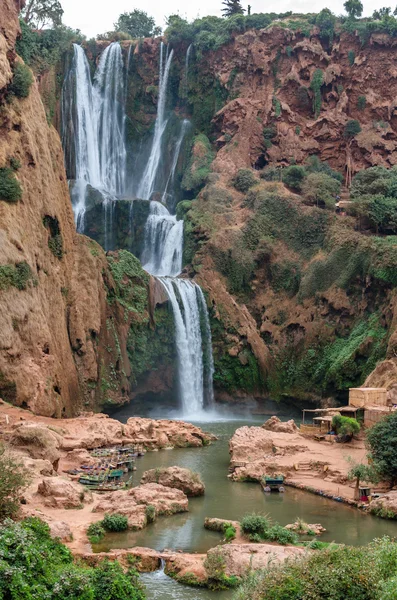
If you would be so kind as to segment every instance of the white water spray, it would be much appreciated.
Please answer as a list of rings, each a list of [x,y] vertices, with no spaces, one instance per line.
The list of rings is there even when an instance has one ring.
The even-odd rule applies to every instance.
[[[185,136],[191,125],[190,120],[184,119],[182,123],[181,130],[175,146],[173,159],[170,170],[164,190],[162,197],[162,202],[166,203],[169,187],[173,184],[175,176],[176,169],[182,145]]]
[[[175,277],[181,272],[182,268],[183,238],[183,221],[178,221],[175,215],[171,215],[165,206],[164,207],[160,202],[150,201],[150,213],[145,226],[145,239],[142,260],[143,268],[155,276],[168,276]]]
[[[153,192],[162,153],[162,145],[163,135],[167,125],[167,120],[165,117],[165,113],[167,93],[167,88],[169,73],[173,56],[173,49],[168,55],[168,46],[165,59],[163,58],[164,52],[164,45],[161,41],[160,56],[159,91],[157,114],[153,140],[150,155],[139,186],[137,196],[142,199],[150,199]]]

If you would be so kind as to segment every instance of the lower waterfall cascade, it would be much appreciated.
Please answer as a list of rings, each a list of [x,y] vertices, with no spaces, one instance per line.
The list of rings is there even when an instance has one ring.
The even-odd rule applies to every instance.
[[[159,68],[159,89],[156,118],[150,146],[147,152],[146,165],[140,172],[127,172],[128,148],[126,137],[126,109],[131,53],[129,48],[124,68],[121,46],[115,41],[103,52],[92,80],[86,55],[82,47],[75,44],[71,69],[63,87],[62,106],[63,140],[68,172],[71,183],[71,193],[78,232],[85,233],[85,215],[87,208],[87,190],[93,189],[100,194],[102,209],[103,244],[105,251],[116,248],[114,212],[117,201],[125,198],[128,190],[136,189],[135,198],[149,202],[149,209],[144,231],[140,260],[144,269],[159,280],[168,296],[174,319],[178,382],[181,416],[198,415],[213,404],[213,377],[214,367],[210,323],[205,299],[202,290],[195,282],[180,277],[183,266],[183,247],[184,225],[165,205],[175,207],[176,170],[185,138],[192,125],[188,119],[179,119],[178,133],[170,138],[166,128],[172,120],[167,110],[168,81],[174,54],[163,41],[160,45]],[[134,197],[132,197],[128,218],[131,229],[134,224]],[[163,159],[167,154],[169,161]]]

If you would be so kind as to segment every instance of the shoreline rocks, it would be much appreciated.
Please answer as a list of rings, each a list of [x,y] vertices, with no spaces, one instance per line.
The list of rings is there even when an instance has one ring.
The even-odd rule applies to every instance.
[[[181,490],[187,497],[202,496],[205,492],[205,486],[199,474],[188,469],[175,466],[164,468],[152,469],[144,472],[140,482],[141,485],[154,482],[168,487]]]

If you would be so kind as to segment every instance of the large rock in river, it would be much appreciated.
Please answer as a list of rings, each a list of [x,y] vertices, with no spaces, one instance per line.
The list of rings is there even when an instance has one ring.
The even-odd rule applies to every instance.
[[[262,426],[263,429],[277,432],[288,433],[298,433],[298,428],[293,419],[285,422],[281,421],[277,416],[271,416]]]
[[[152,483],[154,482],[171,488],[175,488],[181,490],[188,496],[200,496],[204,494],[205,490],[205,486],[199,474],[189,469],[174,466],[169,468],[152,469],[144,472],[141,480],[141,484]]]
[[[369,506],[370,512],[384,518],[397,518],[397,490],[393,490],[373,500],[372,500]]]
[[[127,516],[129,527],[136,529],[141,529],[147,525],[147,523],[153,521],[159,515],[170,515],[182,512],[188,511],[188,498],[182,491],[163,486],[156,483],[148,483],[128,490],[122,490],[106,494],[102,496],[99,502],[93,510],[93,512],[101,512],[110,514],[117,513]]]

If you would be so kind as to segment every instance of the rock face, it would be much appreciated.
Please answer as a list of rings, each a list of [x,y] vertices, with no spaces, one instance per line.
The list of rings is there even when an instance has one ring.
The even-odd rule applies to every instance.
[[[277,432],[288,433],[294,433],[298,432],[298,428],[293,419],[286,422],[282,422],[277,416],[273,416],[265,422],[262,426],[263,429]]]
[[[199,474],[188,469],[175,466],[172,467],[156,469],[152,469],[144,472],[141,480],[141,484],[151,483],[155,482],[164,486],[181,490],[187,496],[199,496],[204,495],[205,489],[204,483],[202,481]]]
[[[80,508],[85,501],[92,501],[90,493],[85,490],[84,487],[79,484],[63,478],[61,477],[53,477],[49,478],[45,478],[38,486],[37,494],[44,497],[43,505],[53,508],[64,508],[69,509],[76,508]]]
[[[146,526],[148,522],[155,520],[157,516],[166,515],[170,515],[182,512],[188,511],[188,500],[186,495],[182,491],[163,486],[156,483],[147,483],[147,484],[136,487],[126,491],[118,491],[102,495],[93,512],[111,513],[119,513],[128,517],[128,523],[130,528],[141,529]]]

